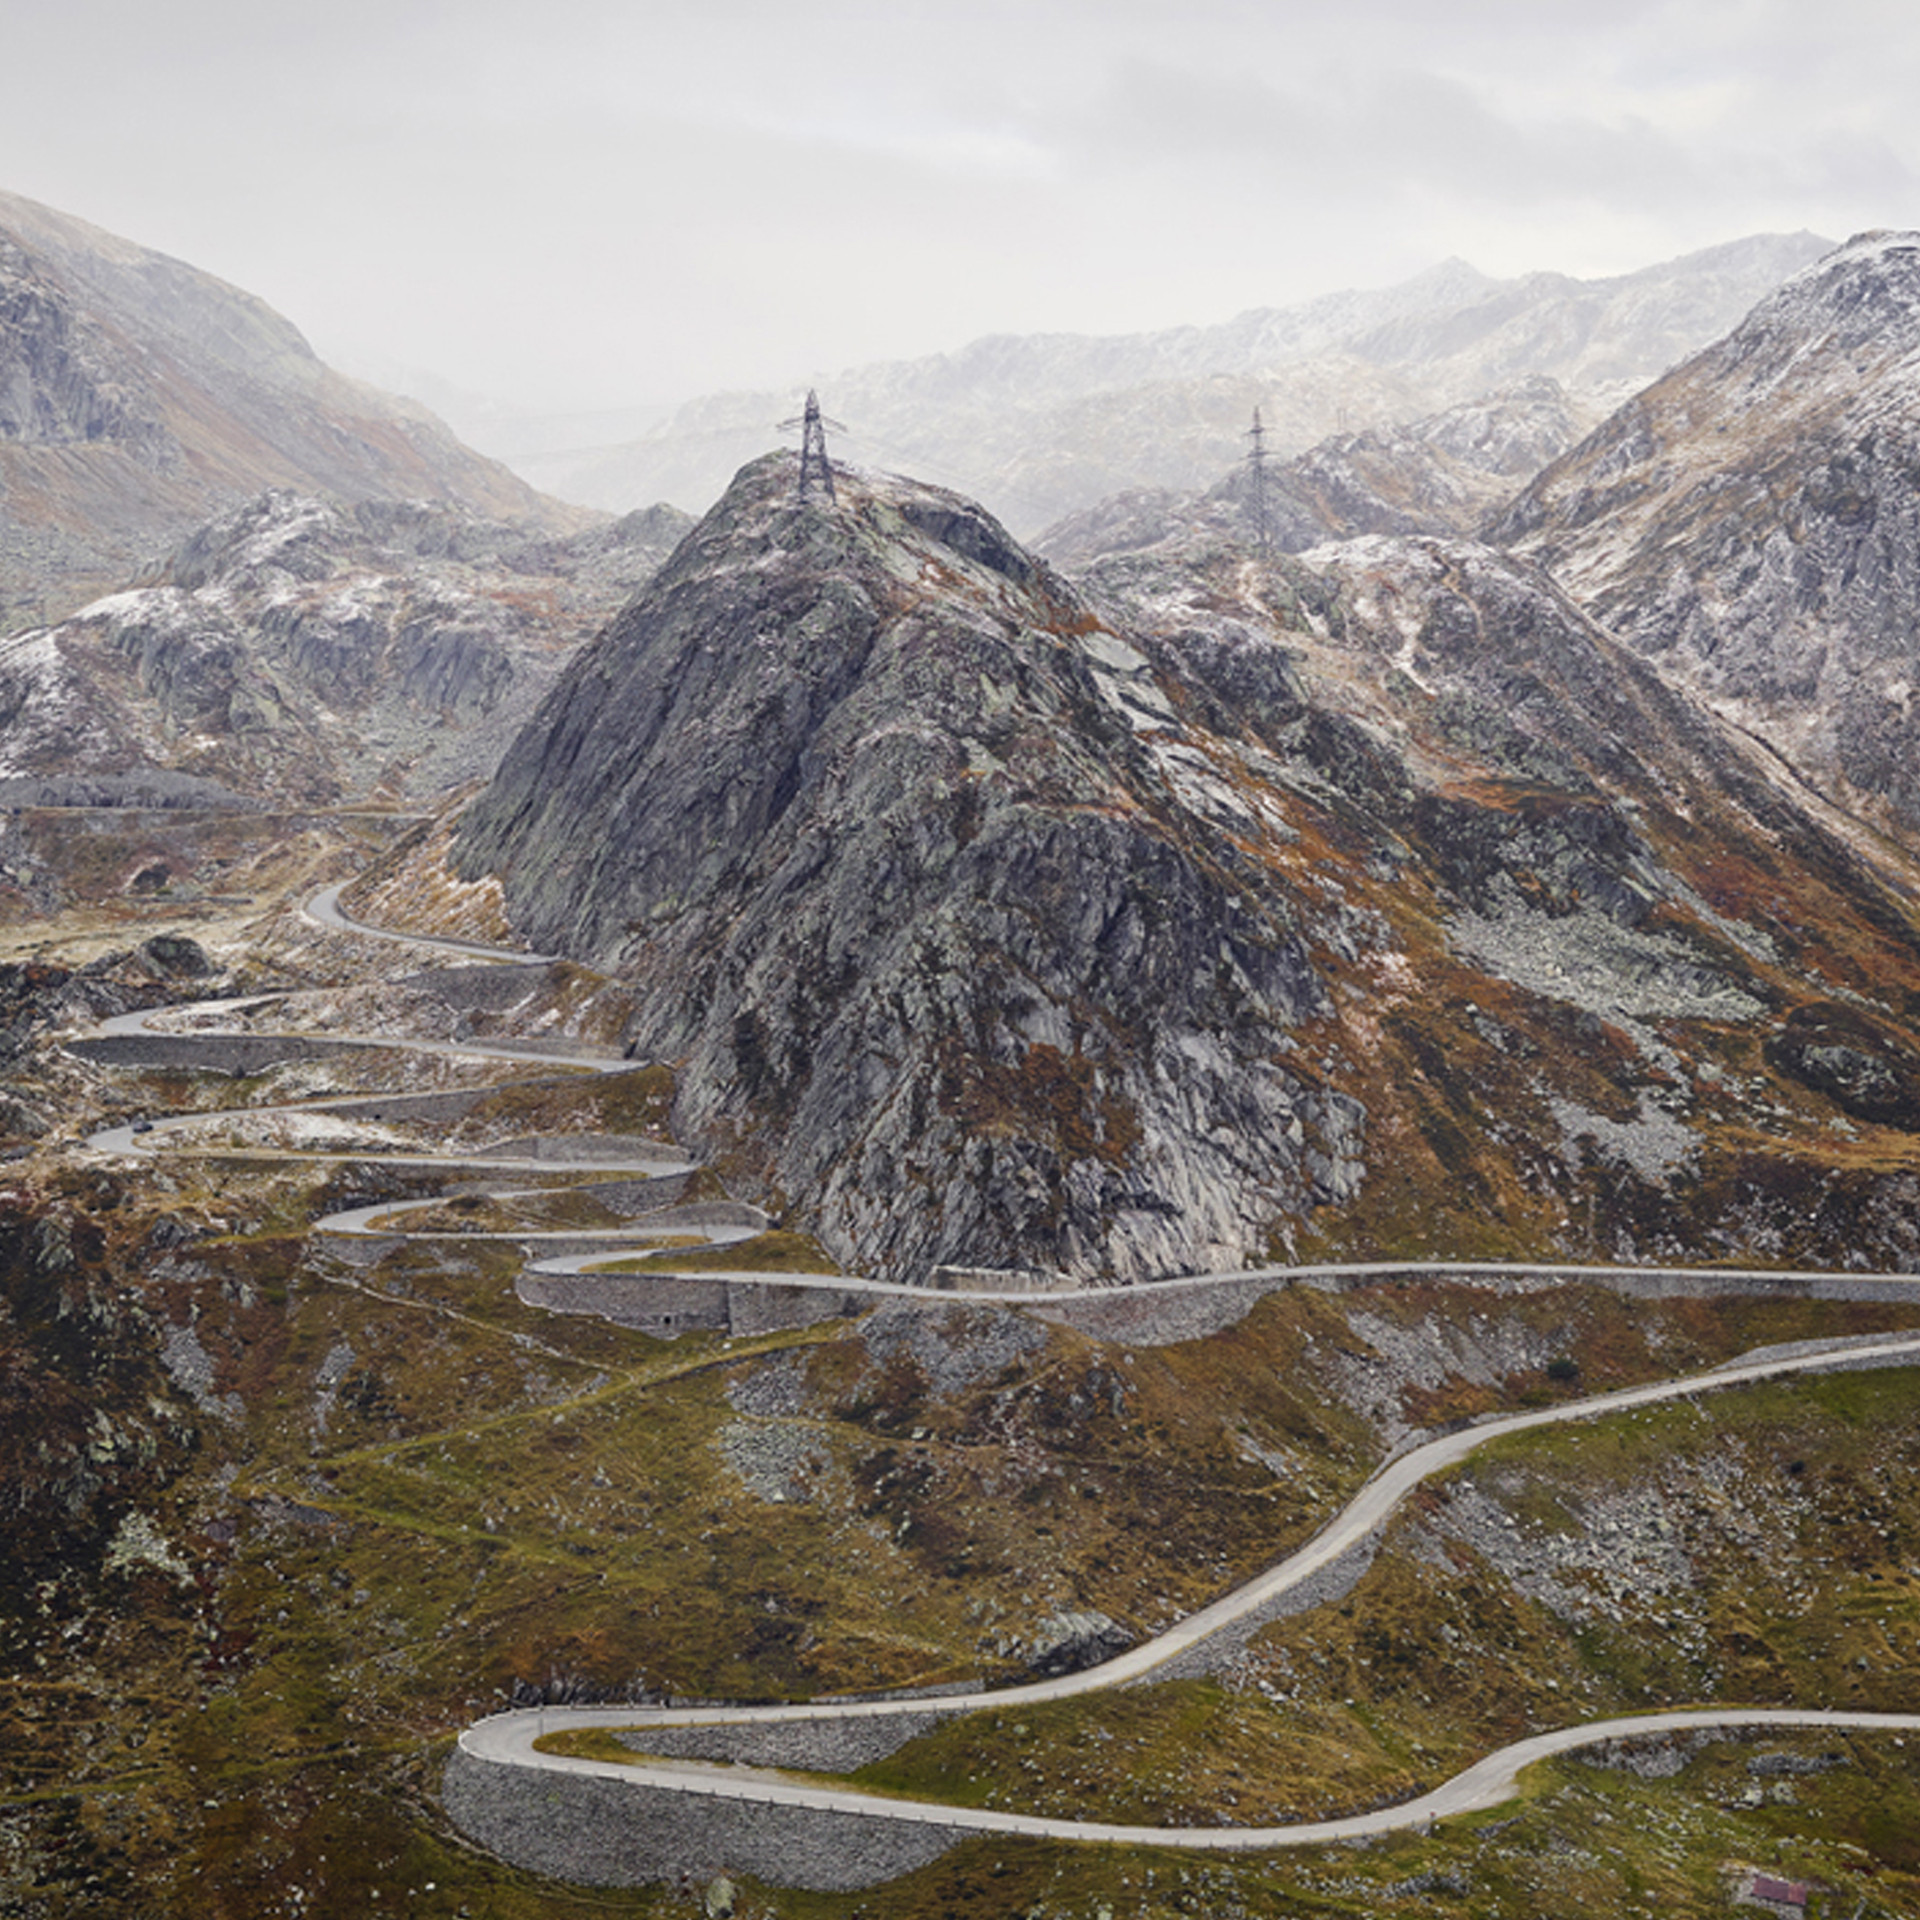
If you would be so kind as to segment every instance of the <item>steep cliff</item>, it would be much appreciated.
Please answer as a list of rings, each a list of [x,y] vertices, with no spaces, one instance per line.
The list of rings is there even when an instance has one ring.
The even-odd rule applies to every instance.
[[[688,1060],[679,1124],[717,1147],[734,1141],[769,1188],[807,1196],[866,1259],[1059,1266],[1131,1277],[1204,1258],[1237,1261],[1263,1244],[1265,1222],[1344,1189],[1361,1142],[1358,1107],[1289,1073],[1276,1042],[1324,997],[1285,903],[1262,897],[1255,865],[1226,843],[1195,842],[1178,784],[1151,737],[1173,718],[1146,660],[967,501],[906,483],[844,478],[839,509],[793,504],[791,462],[778,456],[748,468],[645,596],[586,651],[512,750],[459,842],[464,873],[499,868],[516,922],[540,941],[623,968],[643,996],[635,1047]]]

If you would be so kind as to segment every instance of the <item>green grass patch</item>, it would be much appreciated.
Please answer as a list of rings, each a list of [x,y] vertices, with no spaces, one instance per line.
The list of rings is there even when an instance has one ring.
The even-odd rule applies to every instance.
[[[669,1268],[676,1273],[737,1270],[837,1275],[844,1271],[811,1235],[778,1228],[729,1245],[707,1246],[695,1241],[679,1243],[698,1247],[698,1251],[675,1251],[596,1264],[590,1271],[641,1273]]]

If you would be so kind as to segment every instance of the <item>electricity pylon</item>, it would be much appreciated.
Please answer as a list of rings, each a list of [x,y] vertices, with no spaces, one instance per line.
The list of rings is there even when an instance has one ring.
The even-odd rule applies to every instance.
[[[1253,415],[1253,423],[1246,436],[1252,442],[1245,460],[1251,471],[1252,508],[1257,548],[1263,558],[1271,558],[1273,540],[1266,481],[1266,462],[1269,457],[1264,443],[1265,433],[1260,411],[1256,406]]]
[[[827,456],[825,430],[829,427],[842,434],[848,431],[843,425],[822,415],[815,390],[808,390],[803,414],[779,423],[782,431],[800,428],[802,432],[801,457],[797,497],[803,502],[808,496],[810,483],[816,475],[829,500],[837,502],[831,467]]]

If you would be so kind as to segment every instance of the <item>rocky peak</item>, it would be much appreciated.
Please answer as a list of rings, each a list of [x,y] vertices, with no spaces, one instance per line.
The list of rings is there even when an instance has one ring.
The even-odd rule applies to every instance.
[[[317,580],[335,571],[349,530],[344,514],[330,504],[283,489],[271,489],[195,531],[176,552],[164,571],[171,584],[191,592],[212,584],[253,582],[270,569],[288,580]]]
[[[1920,232],[1879,230],[1858,234],[1784,282],[1729,336],[1730,357],[1757,381],[1776,382],[1793,368],[1811,369],[1821,357],[1868,350],[1876,362],[1911,353],[1920,342]]]
[[[1911,584],[1920,570],[1920,512],[1911,477],[1920,467],[1920,234],[1860,235],[1788,281],[1723,340],[1655,384],[1535,479],[1489,527],[1489,536],[1548,567],[1606,624],[1842,799],[1911,825],[1920,818],[1920,721],[1911,713]]]
[[[1790,870],[1813,924],[1853,926],[1892,976],[1920,975],[1913,940],[1867,874],[1749,770],[1712,719],[1609,638],[1534,568],[1469,541],[1372,537],[1266,565],[1207,530],[1108,559],[1070,587],[960,496],[888,476],[842,471],[838,502],[797,500],[791,455],[749,465],[645,592],[576,658],[463,822],[453,860],[461,880],[498,876],[511,919],[534,943],[618,972],[633,1052],[677,1066],[676,1132],[859,1269],[917,1281],[938,1266],[1053,1270],[1118,1281],[1266,1258],[1337,1218],[1355,1249],[1399,1203],[1459,1216],[1471,1237],[1573,1218],[1556,1196],[1596,1155],[1657,1195],[1665,1234],[1691,1231],[1666,1184],[1700,1150],[1691,1115],[1751,1113],[1735,1070],[1778,1005],[1809,997],[1772,917],[1756,928],[1744,874]]]
[[[1183,789],[1202,793],[1205,771],[1163,758],[1156,741],[1177,723],[1150,661],[968,500],[894,478],[843,472],[838,505],[795,501],[793,461],[776,456],[747,467],[643,596],[576,660],[466,820],[456,857],[462,873],[499,872],[516,923],[547,945],[620,967],[637,994],[636,1048],[685,1061],[678,1125],[705,1143],[743,1142],[768,1190],[807,1194],[842,1247],[899,1271],[945,1263],[1032,1264],[1126,1277],[1194,1262],[1202,1245],[1245,1255],[1269,1218],[1349,1179],[1360,1111],[1288,1078],[1273,1041],[1323,994],[1284,913],[1254,897],[1233,856],[1195,847]],[[902,1210],[897,1193],[923,1181],[926,1205]]]
[[[918,708],[916,743],[890,746],[890,759],[922,758],[950,778],[964,775],[969,734],[999,738],[1009,727],[991,717],[998,702],[964,681],[942,683],[943,655],[1003,683],[1071,674],[1053,629],[1081,617],[1065,586],[1024,553],[986,512],[956,494],[849,474],[838,509],[794,501],[790,464],[775,456],[746,469],[723,500],[682,543],[647,595],[595,642],[503,764],[495,792],[472,814],[463,842],[477,861],[497,859],[507,850],[507,809],[541,821],[541,878],[521,847],[508,862],[527,923],[602,959],[618,958],[636,926],[729,880],[747,883],[753,849],[801,794],[823,798],[839,763],[858,750],[873,692],[865,685],[872,652],[884,633],[897,645],[885,664],[905,676]],[[1053,704],[1075,700],[1099,722],[1099,703],[1085,683],[1048,689]],[[619,851],[576,828],[598,818],[615,830]]]

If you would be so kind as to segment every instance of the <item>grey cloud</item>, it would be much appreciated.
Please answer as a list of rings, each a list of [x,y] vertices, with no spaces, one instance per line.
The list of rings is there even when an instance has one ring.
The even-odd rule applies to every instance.
[[[1495,270],[1624,268],[1758,227],[1836,230],[1912,219],[1920,23],[1860,0],[1494,0],[1097,0],[706,0],[553,0],[536,13],[520,0],[343,0],[299,10],[244,0],[0,0],[0,38],[15,85],[0,123],[0,183],[190,259],[265,295],[319,341],[362,346],[546,404],[671,400],[705,387],[767,383],[864,358],[938,350],[995,329],[1110,331],[1216,317],[1349,284],[1385,281],[1452,252]]]
[[[1304,191],[1348,204],[1372,202],[1386,219],[1394,195],[1469,202],[1482,209],[1568,205],[1706,215],[1718,204],[1742,219],[1768,194],[1780,202],[1774,224],[1796,224],[1821,202],[1849,198],[1883,202],[1894,219],[1915,175],[1888,136],[1781,114],[1738,115],[1685,135],[1645,117],[1503,113],[1479,87],[1433,69],[1355,65],[1276,78],[1199,72],[1138,59],[1117,66],[1106,93],[1076,120],[1062,147],[1091,172],[1120,167],[1136,175],[1185,170],[1207,178],[1192,190],[1222,193],[1235,175],[1273,191]]]

